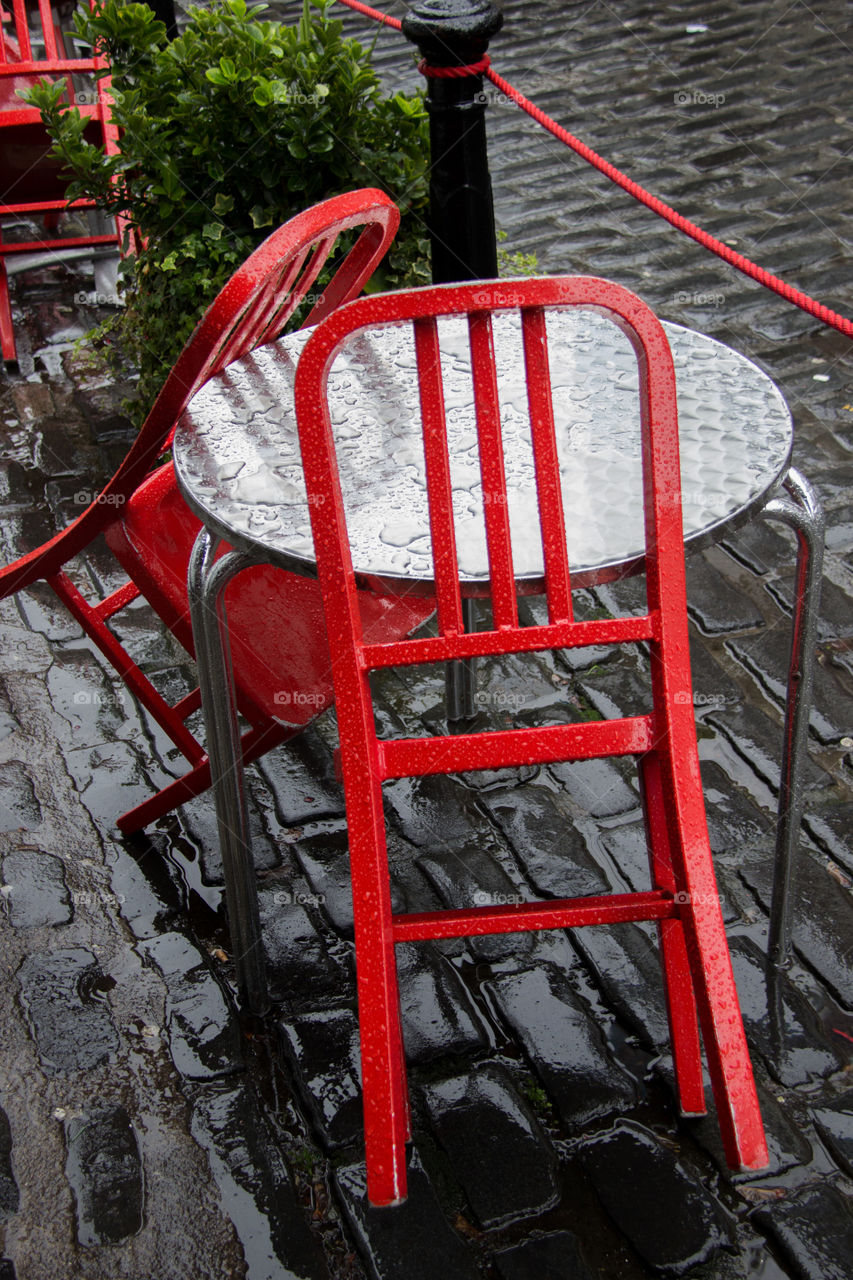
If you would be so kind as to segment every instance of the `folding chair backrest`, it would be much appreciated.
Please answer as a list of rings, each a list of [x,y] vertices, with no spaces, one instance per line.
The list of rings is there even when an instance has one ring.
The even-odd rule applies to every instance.
[[[365,189],[337,196],[295,216],[266,239],[237,270],[207,310],[177,360],[123,463],[89,508],[75,522],[37,552],[12,566],[0,574],[0,589],[6,594],[19,590],[34,579],[48,577],[89,543],[100,528],[119,516],[123,505],[145,478],[169,442],[174,426],[193,395],[208,379],[257,346],[276,339],[299,304],[305,300],[341,234],[357,227],[365,228],[306,319],[311,322],[326,315],[334,305],[355,298],[387,250],[399,224],[399,212],[391,200],[379,190]],[[3,578],[14,569],[17,574],[11,586]]]
[[[337,313],[313,335],[302,354],[296,380],[297,415],[321,581],[325,580],[329,633],[349,639],[341,648],[340,663],[351,662],[353,689],[360,684],[359,672],[385,667],[585,645],[652,641],[661,661],[655,664],[653,691],[663,696],[668,686],[688,687],[683,553],[674,368],[666,336],[656,317],[633,295],[615,285],[588,277],[451,286],[366,298]],[[338,349],[357,331],[408,321],[412,323],[418,373],[429,517],[438,610],[438,635],[376,646],[362,642],[346,524],[324,381]],[[638,359],[649,610],[644,616],[590,621],[574,621],[548,353],[545,313],[552,307],[590,307],[609,316],[631,341]],[[491,629],[465,635],[452,502],[451,473],[436,318],[462,314],[468,319],[493,622]],[[506,311],[520,312],[549,622],[535,627],[519,625],[491,316]],[[512,730],[486,735],[465,735],[401,745],[382,743],[386,767],[432,772],[431,760],[462,769],[524,763],[533,730]],[[624,734],[625,751],[640,751],[652,728],[648,716],[623,721],[537,730],[537,749],[561,759],[568,739],[606,739],[612,751],[616,733]]]

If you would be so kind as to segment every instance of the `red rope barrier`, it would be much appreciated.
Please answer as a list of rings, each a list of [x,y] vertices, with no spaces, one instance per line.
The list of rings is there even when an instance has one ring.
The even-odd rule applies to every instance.
[[[418,71],[428,78],[459,78],[481,74],[488,71],[490,63],[489,55],[485,54],[478,62],[470,64],[453,66],[439,66],[431,65],[424,59],[418,63]]]
[[[398,30],[402,30],[402,25],[401,20],[384,14],[377,10],[357,0],[339,0],[352,9],[393,28]]]
[[[482,69],[479,63],[470,68],[430,68],[426,75],[454,75],[475,74],[482,70],[491,82],[537,122],[610,180],[659,216],[747,276],[846,336],[853,338],[853,322],[739,254],[636,183],[557,123],[488,65],[488,59],[484,57]],[[352,9],[397,29],[402,27],[400,20],[385,15],[358,0],[338,0]]]

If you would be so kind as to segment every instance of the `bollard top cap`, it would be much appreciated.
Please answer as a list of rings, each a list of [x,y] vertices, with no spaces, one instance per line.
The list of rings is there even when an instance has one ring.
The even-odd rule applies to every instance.
[[[484,52],[490,38],[499,31],[503,23],[502,8],[488,0],[414,0],[402,22],[403,33],[409,40],[418,45],[425,58],[436,65],[463,65]]]

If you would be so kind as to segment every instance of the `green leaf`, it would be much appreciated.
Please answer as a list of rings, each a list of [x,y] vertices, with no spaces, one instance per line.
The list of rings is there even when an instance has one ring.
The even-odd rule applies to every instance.
[[[259,205],[255,205],[249,211],[249,215],[253,225],[256,229],[272,225],[273,221],[273,216],[272,209],[268,206],[264,207]]]

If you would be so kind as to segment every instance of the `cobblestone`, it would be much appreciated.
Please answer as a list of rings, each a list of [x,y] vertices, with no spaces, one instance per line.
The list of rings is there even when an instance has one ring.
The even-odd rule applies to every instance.
[[[644,1127],[620,1120],[611,1129],[582,1143],[583,1164],[609,1214],[615,1219],[640,1255],[660,1274],[681,1275],[709,1259],[732,1240],[732,1227],[721,1206],[679,1163],[673,1154]],[[669,1209],[678,1202],[681,1212],[674,1220]]]
[[[137,1140],[128,1114],[122,1106],[100,1106],[80,1115],[69,1118],[66,1123],[66,1140],[67,1150],[66,1175],[74,1194],[78,1239],[83,1246],[114,1245],[141,1229],[143,1209],[143,1173]]]
[[[487,985],[500,1011],[521,1043],[569,1130],[577,1131],[611,1112],[630,1110],[637,1099],[637,1089],[631,1078],[611,1057],[602,1030],[590,1020],[589,1014],[561,972],[547,964],[539,968],[497,978]]]
[[[528,1106],[516,1091],[508,1075],[497,1066],[488,1066],[473,1074],[460,1075],[429,1086],[425,1091],[430,1120],[479,1223],[486,1228],[504,1225],[517,1218],[537,1214],[553,1206],[558,1198],[557,1159]]]
[[[52,951],[47,954],[36,952],[26,958],[18,971],[22,1003],[38,1046],[40,1060],[47,1074],[85,1070],[109,1059],[118,1048],[118,1038],[107,1005],[98,997],[113,980],[105,978],[95,956],[86,948],[78,947]]]

